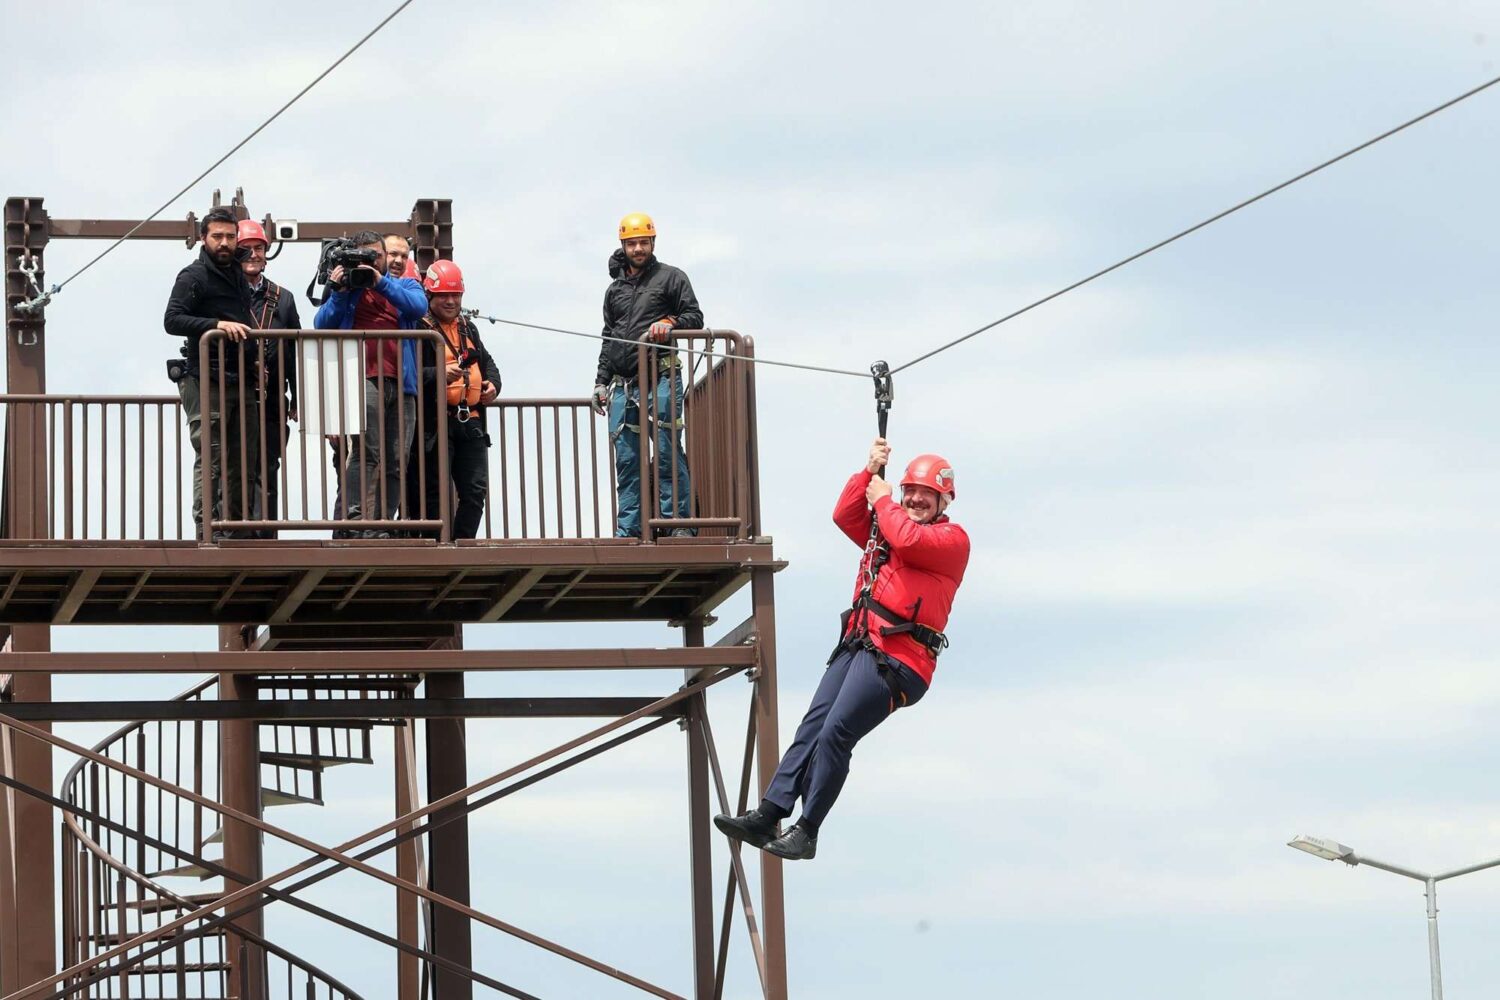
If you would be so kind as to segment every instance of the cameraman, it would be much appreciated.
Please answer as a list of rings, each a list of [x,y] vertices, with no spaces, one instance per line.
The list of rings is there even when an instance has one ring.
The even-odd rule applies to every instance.
[[[253,508],[257,487],[258,442],[261,420],[252,381],[241,387],[242,378],[255,379],[255,357],[244,348],[253,324],[250,289],[237,258],[238,221],[229,209],[215,208],[204,215],[199,228],[203,245],[196,260],[178,273],[164,315],[164,328],[169,334],[183,338],[182,363],[168,362],[169,375],[177,384],[195,456],[192,480],[194,522],[201,539],[203,502],[201,474],[204,402],[207,396],[210,475],[213,489],[211,520],[243,520]],[[219,347],[211,347],[208,373],[199,373],[201,336],[212,330],[222,330],[228,342],[223,349],[224,400],[219,399]],[[227,537],[246,537],[245,533],[235,531]],[[215,542],[226,535],[214,532]],[[221,455],[221,447],[227,447],[228,455]]]
[[[399,458],[410,450],[415,426],[417,382],[417,364],[414,340],[389,336],[366,340],[364,355],[366,376],[362,449],[351,449],[334,516],[354,520],[387,520],[394,519],[403,490]],[[354,247],[369,256],[372,262],[355,265],[351,274],[341,263],[329,272],[330,294],[315,315],[314,328],[370,331],[409,330],[420,323],[427,310],[426,297],[416,279],[390,276],[384,242],[377,232],[366,230],[352,236]],[[365,538],[391,538],[389,529],[363,531]],[[376,508],[366,515],[367,504]],[[337,509],[347,504],[347,511]]]
[[[257,519],[276,520],[280,517],[280,472],[290,421],[297,420],[296,340],[262,339],[257,340],[257,354],[262,374],[263,387],[258,394],[263,416],[261,443],[265,466],[256,466],[255,473],[262,482],[262,490],[256,492],[255,507],[264,506]],[[264,276],[268,243],[261,223],[246,219],[238,222],[238,251],[251,295],[251,314],[255,329],[300,330],[301,324],[293,294]],[[274,538],[274,530],[258,532],[260,537]]]
[[[416,449],[408,463],[408,492],[403,514],[407,519],[437,518],[441,485],[438,476],[437,400],[446,385],[448,469],[458,500],[453,516],[453,539],[475,538],[484,513],[488,488],[488,437],[484,407],[497,399],[501,381],[498,367],[480,339],[476,326],[462,314],[463,278],[460,268],[451,260],[438,260],[429,268],[423,285],[430,305],[423,325],[441,334],[444,342],[441,363],[431,340],[420,341],[424,402],[424,440],[417,443],[424,451],[419,465]],[[426,502],[417,494],[417,469],[424,473],[421,486]]]

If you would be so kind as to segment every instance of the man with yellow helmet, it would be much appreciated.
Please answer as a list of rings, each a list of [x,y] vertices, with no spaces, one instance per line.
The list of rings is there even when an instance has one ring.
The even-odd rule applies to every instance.
[[[690,282],[682,270],[657,260],[654,254],[656,231],[652,218],[639,212],[623,217],[617,229],[621,245],[609,258],[611,280],[603,301],[603,335],[612,339],[602,342],[592,399],[595,412],[608,415],[616,466],[618,515],[616,537],[641,537],[640,388],[636,342],[668,343],[673,329],[698,330],[703,328],[703,316]],[[660,517],[690,517],[691,483],[682,441],[683,383],[673,354],[658,351],[654,414],[647,414],[656,427],[656,456]],[[674,528],[671,535],[692,535],[692,529]]]

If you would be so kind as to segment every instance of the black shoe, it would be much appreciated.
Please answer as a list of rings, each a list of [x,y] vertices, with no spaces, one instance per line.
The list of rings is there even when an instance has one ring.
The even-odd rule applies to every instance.
[[[370,529],[360,533],[358,537],[365,539],[374,539],[379,540],[390,539],[393,537],[390,531],[379,529]]]
[[[777,837],[777,821],[764,814],[757,807],[738,817],[721,814],[715,816],[713,822],[720,831],[728,836],[757,848],[762,848]]]
[[[683,527],[679,527],[671,530],[669,537],[696,537],[696,533],[695,529]]]
[[[817,836],[808,832],[806,828],[799,824],[794,826],[784,834],[764,846],[765,852],[787,860],[811,860],[816,856]]]

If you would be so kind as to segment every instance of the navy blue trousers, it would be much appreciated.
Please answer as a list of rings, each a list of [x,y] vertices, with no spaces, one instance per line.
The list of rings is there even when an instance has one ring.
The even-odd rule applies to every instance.
[[[829,665],[764,797],[790,814],[797,799],[803,799],[802,817],[815,827],[820,826],[836,800],[848,776],[853,749],[857,742],[892,714],[892,691],[879,671],[875,654],[858,645],[841,650]],[[922,679],[903,664],[891,663],[910,707],[927,692]]]

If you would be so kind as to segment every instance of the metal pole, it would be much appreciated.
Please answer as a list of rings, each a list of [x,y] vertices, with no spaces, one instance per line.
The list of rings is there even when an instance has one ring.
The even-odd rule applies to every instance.
[[[755,700],[758,777],[757,792],[763,796],[773,777],[780,761],[778,725],[776,642],[773,570],[763,566],[753,570],[751,583],[759,661],[753,695]],[[766,967],[765,1000],[788,1000],[783,872],[781,859],[761,851],[761,907]]]
[[[0,848],[11,851],[14,877],[11,889],[18,907],[23,907],[29,918],[0,928],[0,947],[11,949],[18,959],[5,973],[24,985],[56,972],[55,828],[51,808],[33,800],[13,798],[8,827],[0,831]],[[9,197],[4,204],[5,323],[6,391],[12,394],[42,394],[46,392],[46,312],[21,312],[16,307],[31,296],[30,283],[20,267],[25,256],[38,268],[33,280],[45,287],[45,251],[48,243],[47,218],[41,198]],[[41,405],[9,408],[9,470],[8,514],[9,534],[13,539],[46,537],[50,471],[46,447],[47,409]],[[11,774],[37,787],[53,786],[52,751],[31,738],[11,742]],[[49,625],[15,625],[11,631],[11,648],[16,652],[47,652],[52,647]],[[15,678],[11,697],[18,702],[52,702],[51,674],[38,674],[34,679]]]
[[[428,833],[429,885],[432,890],[466,905],[470,902],[470,848],[468,818],[463,815]],[[467,786],[466,727],[464,719],[429,719],[426,724],[428,801],[436,801]],[[469,969],[473,964],[471,922],[466,916],[447,907],[433,907],[430,950]],[[432,975],[435,1000],[472,1000],[473,982],[441,968]],[[425,680],[427,698],[462,698],[464,693],[465,675],[457,670],[428,673]],[[440,641],[448,648],[462,648],[462,625],[455,625],[453,637]],[[459,810],[457,805],[433,814],[444,821]]]
[[[259,751],[259,724],[251,719],[219,722],[218,732],[221,798],[225,805],[255,817],[262,815]],[[225,891],[233,891],[263,878],[261,831],[241,821],[223,815],[221,820],[223,864],[232,871],[243,874],[245,881],[225,879]],[[243,995],[243,1000],[254,1000],[265,984],[252,962],[248,964],[244,938],[231,932],[225,940],[230,969],[228,985],[234,991],[248,981],[251,987]],[[254,700],[258,697],[253,678],[247,675],[225,673],[219,675],[218,698]],[[219,646],[222,651],[244,651],[245,633],[239,625],[220,625]],[[259,909],[243,918],[242,926],[259,936],[264,932],[263,915]],[[204,515],[208,520],[208,502],[205,498]]]
[[[687,736],[688,762],[689,852],[692,949],[694,961],[694,1000],[712,1000],[715,996],[714,918],[712,863],[713,838],[710,823],[711,812],[709,764],[705,745],[698,737],[698,728],[707,713],[706,698],[701,695],[686,702],[687,713],[682,726]],[[683,625],[684,646],[703,647],[705,625],[702,619],[692,619]],[[702,675],[712,670],[685,670],[685,681],[690,684],[702,679]]]
[[[1425,882],[1425,892],[1427,908],[1427,918],[1432,1000],[1442,1000],[1442,992],[1436,897],[1436,879],[1428,878]]]

